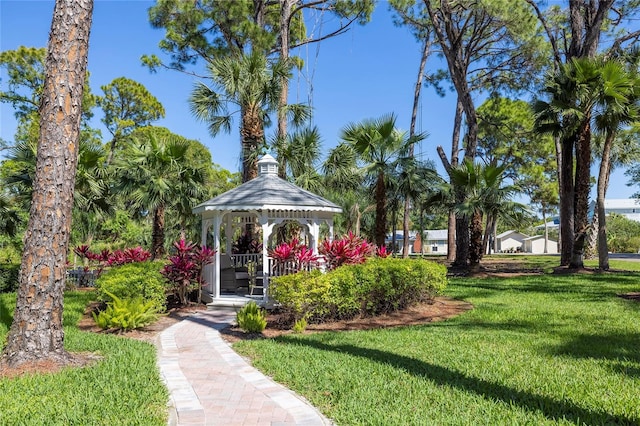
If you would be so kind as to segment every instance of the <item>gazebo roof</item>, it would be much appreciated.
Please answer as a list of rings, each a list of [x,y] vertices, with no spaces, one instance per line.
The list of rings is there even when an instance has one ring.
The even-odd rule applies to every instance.
[[[259,173],[258,177],[194,207],[193,213],[201,214],[207,211],[252,211],[273,210],[310,211],[339,213],[343,210],[335,204],[318,195],[314,194],[278,177],[277,172],[277,162],[272,156],[267,154],[258,161]]]

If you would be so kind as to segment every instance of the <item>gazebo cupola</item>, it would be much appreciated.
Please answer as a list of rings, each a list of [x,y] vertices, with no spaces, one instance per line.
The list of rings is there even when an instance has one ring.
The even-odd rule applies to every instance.
[[[243,184],[197,206],[193,210],[194,214],[200,214],[202,218],[202,244],[206,246],[209,233],[213,234],[213,247],[216,251],[215,262],[205,269],[205,278],[208,284],[206,288],[214,298],[220,298],[220,268],[221,252],[231,257],[233,265],[240,269],[249,261],[254,261],[261,266],[262,276],[266,288],[271,271],[268,253],[270,238],[276,229],[287,222],[297,222],[309,238],[309,247],[317,254],[320,235],[320,225],[324,223],[329,227],[329,238],[333,237],[333,216],[343,210],[339,206],[315,194],[301,188],[283,179],[278,176],[278,163],[272,156],[267,154],[258,161],[258,177]],[[254,225],[261,232],[263,245],[261,254],[231,253],[234,230],[250,224]],[[225,243],[224,251],[221,245],[221,231],[224,225]]]

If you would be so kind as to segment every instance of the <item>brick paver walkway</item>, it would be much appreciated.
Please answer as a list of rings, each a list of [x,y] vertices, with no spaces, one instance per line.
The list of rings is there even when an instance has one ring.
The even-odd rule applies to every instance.
[[[208,426],[301,425],[309,426],[332,425],[330,421],[324,417],[304,399],[260,373],[235,352],[220,336],[219,330],[235,321],[235,313],[203,311],[181,321],[161,333],[158,340],[159,368],[171,395],[169,424],[179,426],[204,425]]]

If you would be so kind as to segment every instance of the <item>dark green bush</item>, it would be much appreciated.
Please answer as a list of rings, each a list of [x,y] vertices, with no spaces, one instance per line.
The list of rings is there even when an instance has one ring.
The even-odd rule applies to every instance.
[[[18,279],[20,264],[5,263],[7,264],[0,264],[0,293],[13,292],[17,291],[19,283]]]
[[[306,316],[312,322],[378,315],[403,309],[417,303],[430,300],[447,286],[446,269],[443,265],[420,259],[376,258],[359,265],[345,265],[323,274],[317,271],[298,273],[274,278],[270,281],[269,294],[280,306],[283,312],[290,314],[292,322]]]
[[[101,275],[96,281],[96,285],[98,300],[105,302],[109,302],[114,299],[108,295],[110,293],[121,299],[134,299],[140,296],[145,302],[152,301],[155,307],[164,311],[166,304],[166,286],[164,277],[159,273],[164,263],[160,262],[148,261],[125,264],[121,266],[113,267]]]

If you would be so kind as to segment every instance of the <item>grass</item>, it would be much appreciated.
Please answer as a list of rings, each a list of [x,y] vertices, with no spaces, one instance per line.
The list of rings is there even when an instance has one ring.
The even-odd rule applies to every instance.
[[[612,268],[630,271],[616,274],[541,275],[506,278],[453,278],[445,294],[472,302],[476,308],[454,319],[429,325],[360,332],[330,332],[311,335],[290,335],[270,340],[243,341],[234,345],[237,351],[252,358],[257,367],[304,396],[340,425],[450,425],[483,424],[551,425],[560,424],[640,424],[640,303],[618,298],[618,294],[640,290],[640,263],[612,261]],[[65,343],[67,350],[99,353],[104,359],[92,367],[64,370],[59,373],[0,380],[0,425],[167,425],[167,393],[159,377],[153,345],[117,336],[82,332],[76,325],[93,293],[69,292],[65,296]],[[5,340],[15,305],[15,294],[0,294],[0,343]],[[526,268],[536,267],[548,271],[557,265],[557,258],[520,256],[517,260]]]
[[[155,348],[150,344],[122,337],[80,331],[76,326],[86,306],[96,296],[89,292],[66,292],[64,303],[65,348],[74,352],[95,352],[104,358],[92,367],[67,369],[54,374],[32,375],[14,379],[0,379],[0,425],[166,425],[168,393],[161,381],[156,364]],[[0,294],[0,341],[4,343],[15,305],[15,293]]]
[[[448,321],[427,325],[384,330],[282,336],[276,339],[238,342],[233,348],[251,358],[259,369],[303,395],[339,425],[450,425],[483,424],[551,425],[560,424],[640,424],[640,304],[617,297],[620,293],[640,291],[640,275],[637,271],[613,274],[541,275],[512,278],[454,279],[446,291],[446,295],[470,301],[476,309]],[[635,264],[614,262],[612,268],[635,269]],[[556,262],[543,257],[531,259],[535,263]]]

